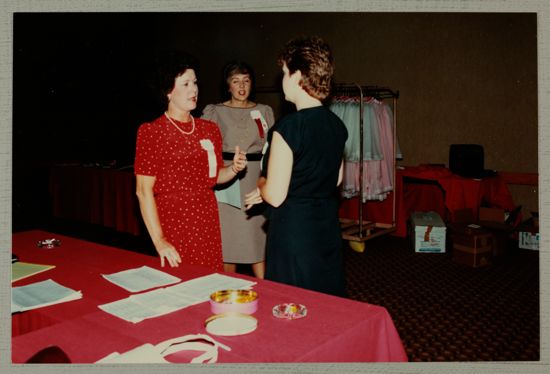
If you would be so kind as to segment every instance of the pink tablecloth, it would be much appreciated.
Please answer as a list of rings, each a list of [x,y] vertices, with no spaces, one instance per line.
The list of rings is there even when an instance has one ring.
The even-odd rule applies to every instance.
[[[104,279],[100,275],[145,265],[159,269],[187,280],[210,273],[208,269],[197,267],[161,268],[157,258],[39,231],[31,231],[13,235],[13,249],[22,261],[53,264],[56,268],[12,284],[18,286],[50,278],[68,287],[83,291],[82,299],[13,315],[12,361],[16,363],[24,362],[40,349],[55,344],[66,352],[73,363],[92,363],[114,351],[124,352],[145,343],[156,343],[172,338],[189,334],[206,333],[203,323],[211,314],[208,302],[135,324],[125,321],[100,310],[97,305],[127,297],[130,293]],[[406,361],[406,355],[392,320],[386,309],[382,307],[331,296],[267,281],[259,281],[254,288],[259,293],[259,309],[254,315],[258,320],[258,329],[250,334],[233,337],[213,337],[232,348],[231,352],[221,351],[218,362],[393,362]],[[275,319],[271,313],[272,306],[285,302],[303,303],[308,309],[308,317],[292,321]],[[51,237],[62,239],[61,247],[50,249],[38,249],[35,241]],[[175,362],[189,360],[185,357],[170,358]]]

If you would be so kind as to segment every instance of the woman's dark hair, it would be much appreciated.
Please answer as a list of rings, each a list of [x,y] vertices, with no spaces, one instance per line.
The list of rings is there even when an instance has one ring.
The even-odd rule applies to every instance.
[[[230,93],[228,92],[229,84],[229,80],[233,75],[238,74],[248,74],[250,78],[251,82],[251,89],[249,99],[253,99],[255,91],[255,76],[254,71],[250,65],[245,62],[237,60],[233,60],[226,64],[223,69],[223,80],[221,84],[221,90],[223,99],[226,100],[230,98]]]
[[[197,59],[193,56],[185,52],[179,51],[170,51],[168,52],[164,52],[157,57],[157,90],[161,104],[165,107],[168,105],[168,100],[167,95],[171,92],[174,87],[175,81],[176,78],[185,73],[186,69],[193,69],[198,77],[199,64]]]
[[[281,67],[285,63],[291,75],[298,70],[302,73],[301,87],[311,96],[320,100],[323,100],[329,96],[334,72],[333,57],[329,46],[322,38],[314,36],[310,37],[303,36],[291,40],[285,45],[278,58],[278,63]]]

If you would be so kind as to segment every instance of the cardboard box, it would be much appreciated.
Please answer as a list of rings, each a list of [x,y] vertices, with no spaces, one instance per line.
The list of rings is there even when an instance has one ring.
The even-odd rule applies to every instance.
[[[506,222],[507,214],[504,209],[480,207],[479,210],[479,225],[493,233],[495,237],[495,241],[493,247],[493,255],[498,256],[506,254],[509,250],[511,238],[515,231],[514,227],[505,223]]]
[[[470,208],[466,208],[462,209],[458,209],[453,211],[452,214],[453,219],[453,223],[472,223],[477,222],[477,220],[474,216],[473,210]]]
[[[539,249],[540,236],[538,232],[534,232],[520,231],[519,234],[519,248],[536,250],[540,250]]]
[[[457,263],[473,267],[481,267],[486,266],[491,264],[492,252],[492,246],[480,247],[476,248],[464,246],[459,244],[453,244],[453,261]]]
[[[450,234],[453,245],[459,245],[473,248],[492,247],[494,244],[494,234],[478,225],[474,224],[453,224],[451,227]]]
[[[445,224],[439,215],[435,212],[431,211],[432,212],[413,212],[411,215],[411,234],[414,244],[415,252],[424,253],[445,253],[446,229]]]
[[[495,236],[489,231],[484,229],[480,226],[475,224],[453,224],[450,228],[450,237],[452,242],[453,254],[453,261],[465,265],[473,267],[480,267],[490,265],[493,253],[493,247],[495,243]]]

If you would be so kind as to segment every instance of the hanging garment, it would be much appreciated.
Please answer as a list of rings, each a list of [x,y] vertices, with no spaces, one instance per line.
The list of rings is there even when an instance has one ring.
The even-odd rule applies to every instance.
[[[393,112],[389,105],[382,101],[370,97],[364,99],[363,108],[363,175],[362,182],[363,188],[362,201],[373,200],[384,200],[393,189],[394,185],[393,175],[394,163],[393,118]],[[361,187],[360,174],[359,130],[360,120],[360,105],[358,97],[335,97],[330,109],[342,119],[346,126],[350,135],[346,143],[344,159],[344,176],[342,194],[347,199],[358,195]],[[397,152],[396,156],[401,158],[401,153],[396,141]]]
[[[348,131],[348,138],[344,150],[344,160],[351,161],[357,162],[360,158],[360,144],[358,140],[360,136],[360,105],[356,98],[350,97],[338,97],[332,103],[329,108],[342,119]],[[366,105],[363,108],[363,160],[381,160],[383,157],[379,144],[378,126],[376,124],[376,117],[370,107]]]

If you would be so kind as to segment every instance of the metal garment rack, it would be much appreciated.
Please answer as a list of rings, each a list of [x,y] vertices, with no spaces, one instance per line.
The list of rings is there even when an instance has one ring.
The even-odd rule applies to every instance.
[[[351,84],[338,84],[333,87],[333,96],[340,96],[359,97],[360,108],[359,125],[360,133],[359,138],[360,152],[359,175],[360,184],[359,189],[358,212],[358,220],[340,218],[340,222],[342,231],[342,238],[354,242],[358,242],[363,246],[365,241],[376,237],[390,233],[396,230],[396,196],[395,192],[396,178],[396,126],[397,100],[399,96],[399,92],[386,87],[370,86],[362,86],[355,83]],[[393,145],[394,155],[392,161],[393,171],[392,216],[392,220],[391,224],[368,221],[363,221],[363,154],[364,150],[363,137],[363,110],[365,97],[372,97],[379,100],[389,99],[393,99]]]

